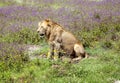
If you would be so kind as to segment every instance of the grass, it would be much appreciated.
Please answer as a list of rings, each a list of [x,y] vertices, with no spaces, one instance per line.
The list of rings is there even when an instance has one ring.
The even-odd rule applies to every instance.
[[[9,57],[7,61],[6,62],[7,57],[3,59],[1,59],[0,67],[0,78],[1,78],[0,82],[3,83],[17,83],[26,83],[24,82],[31,83],[57,83],[103,83],[112,83],[117,80],[120,80],[120,67],[119,62],[120,64],[119,47],[119,43],[111,39],[107,39],[111,41],[106,42],[106,37],[111,36],[113,35],[111,34],[110,36],[109,34],[106,27],[103,28],[106,28],[101,30],[100,28],[93,29],[90,33],[87,33],[87,31],[83,29],[83,31],[81,32],[76,32],[76,37],[77,35],[78,39],[80,34],[82,38],[83,37],[84,40],[82,40],[86,50],[89,54],[91,56],[87,59],[84,59],[82,60],[78,63],[70,63],[66,61],[54,61],[43,58],[44,59],[36,59],[30,60],[27,54],[28,53],[21,53],[21,51],[17,53],[14,52],[18,52],[11,47],[13,46],[9,46],[8,50],[9,51],[6,51],[8,57]],[[36,33],[31,32],[34,30],[25,29],[23,29],[16,33],[13,33],[10,35],[7,34],[2,37],[1,38],[1,42],[13,43],[16,42],[19,44],[40,44],[42,48],[35,51],[31,54],[36,55],[47,54],[48,50],[49,50],[45,40],[40,40]],[[13,54],[16,54],[16,57],[13,57],[9,54],[11,54],[12,50],[9,50],[9,48],[13,49],[13,52]],[[118,33],[119,35],[119,31],[115,29],[114,32]],[[103,38],[102,36],[103,34],[106,34]],[[93,38],[92,40],[89,38]],[[8,47],[8,46],[4,46],[4,47]],[[96,38],[100,37],[99,38],[99,39]]]
[[[102,82],[107,83],[111,83],[115,81],[120,79],[119,74],[120,76],[120,67],[119,62],[120,64],[120,58],[119,54],[114,52],[110,50],[104,50],[101,48],[95,48],[93,49],[87,49],[91,55],[90,58],[86,59],[84,59],[79,63],[75,64],[71,64],[67,62],[52,61],[47,59],[36,59],[28,62],[23,65],[23,67],[21,67],[19,73],[16,69],[12,70],[11,69],[0,73],[3,73],[1,74],[0,74],[2,78],[1,83],[4,82],[15,82],[19,83],[23,82],[37,83],[41,82],[42,83],[69,83],[67,82],[74,83],[84,83],[82,82],[89,83],[100,83]]]
[[[0,7],[4,6],[6,4],[0,3]]]
[[[79,39],[79,35],[81,35],[81,38],[82,36],[84,40],[82,40],[86,50],[89,54],[91,56],[87,59],[83,59],[78,63],[70,63],[66,61],[54,61],[43,58],[44,59],[36,59],[30,60],[27,54],[28,53],[21,53],[20,49],[16,50],[16,45],[12,46],[14,45],[3,46],[2,51],[1,49],[0,53],[4,52],[8,54],[6,56],[3,60],[1,57],[0,68],[0,78],[1,78],[0,82],[3,83],[17,83],[26,83],[24,82],[31,83],[57,83],[103,83],[112,83],[117,80],[120,80],[120,67],[119,62],[120,64],[119,47],[119,43],[111,39],[107,39],[110,41],[105,41],[108,36],[111,38],[113,34],[109,35],[108,30],[105,25],[104,29],[99,28],[93,29],[90,33],[86,33],[89,31],[83,29],[83,31],[77,33],[76,31],[76,35]],[[34,55],[36,54],[40,56],[42,54],[47,54],[48,50],[49,50],[45,40],[40,40],[37,34],[32,32],[34,30],[27,29],[23,29],[15,33],[9,34],[4,35],[4,37],[1,37],[0,41],[5,43],[12,43],[16,42],[19,44],[34,44],[40,44],[42,48],[37,50],[32,53]],[[119,34],[119,31],[114,28],[116,33]],[[104,38],[101,36],[105,34]],[[3,50],[7,49],[7,51]],[[8,47],[10,48],[6,48],[7,47]]]

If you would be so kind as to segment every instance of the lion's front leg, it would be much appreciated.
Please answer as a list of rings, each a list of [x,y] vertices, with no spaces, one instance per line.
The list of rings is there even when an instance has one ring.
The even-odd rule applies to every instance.
[[[54,53],[54,60],[58,60],[58,59],[60,56],[61,47],[61,43],[56,42],[55,44]]]
[[[60,43],[59,43],[53,42],[55,43],[50,43],[50,48],[48,53],[47,58],[50,59],[58,60],[60,52]]]
[[[54,55],[54,44],[53,43],[49,43],[50,48],[47,56],[48,59],[52,59]]]

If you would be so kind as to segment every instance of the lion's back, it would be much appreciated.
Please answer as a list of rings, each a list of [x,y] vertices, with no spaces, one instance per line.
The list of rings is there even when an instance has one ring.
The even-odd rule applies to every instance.
[[[73,43],[74,44],[78,42],[78,41],[72,33],[65,31],[64,31],[61,36],[63,41],[63,43],[69,43],[67,44],[71,43],[69,44]]]

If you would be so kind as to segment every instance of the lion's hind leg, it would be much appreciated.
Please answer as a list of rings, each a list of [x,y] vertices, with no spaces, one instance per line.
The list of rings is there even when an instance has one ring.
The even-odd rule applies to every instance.
[[[86,53],[82,44],[76,44],[74,45],[74,49],[76,57],[77,58],[73,58],[72,61],[74,62],[75,61],[79,61],[83,58],[87,58],[88,57]]]

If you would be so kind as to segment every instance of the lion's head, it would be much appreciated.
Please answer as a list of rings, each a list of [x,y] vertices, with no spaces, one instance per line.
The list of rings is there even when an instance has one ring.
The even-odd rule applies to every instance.
[[[41,38],[42,37],[43,37],[47,35],[49,30],[50,30],[51,26],[51,21],[48,19],[45,20],[38,23],[38,27],[37,31]]]

